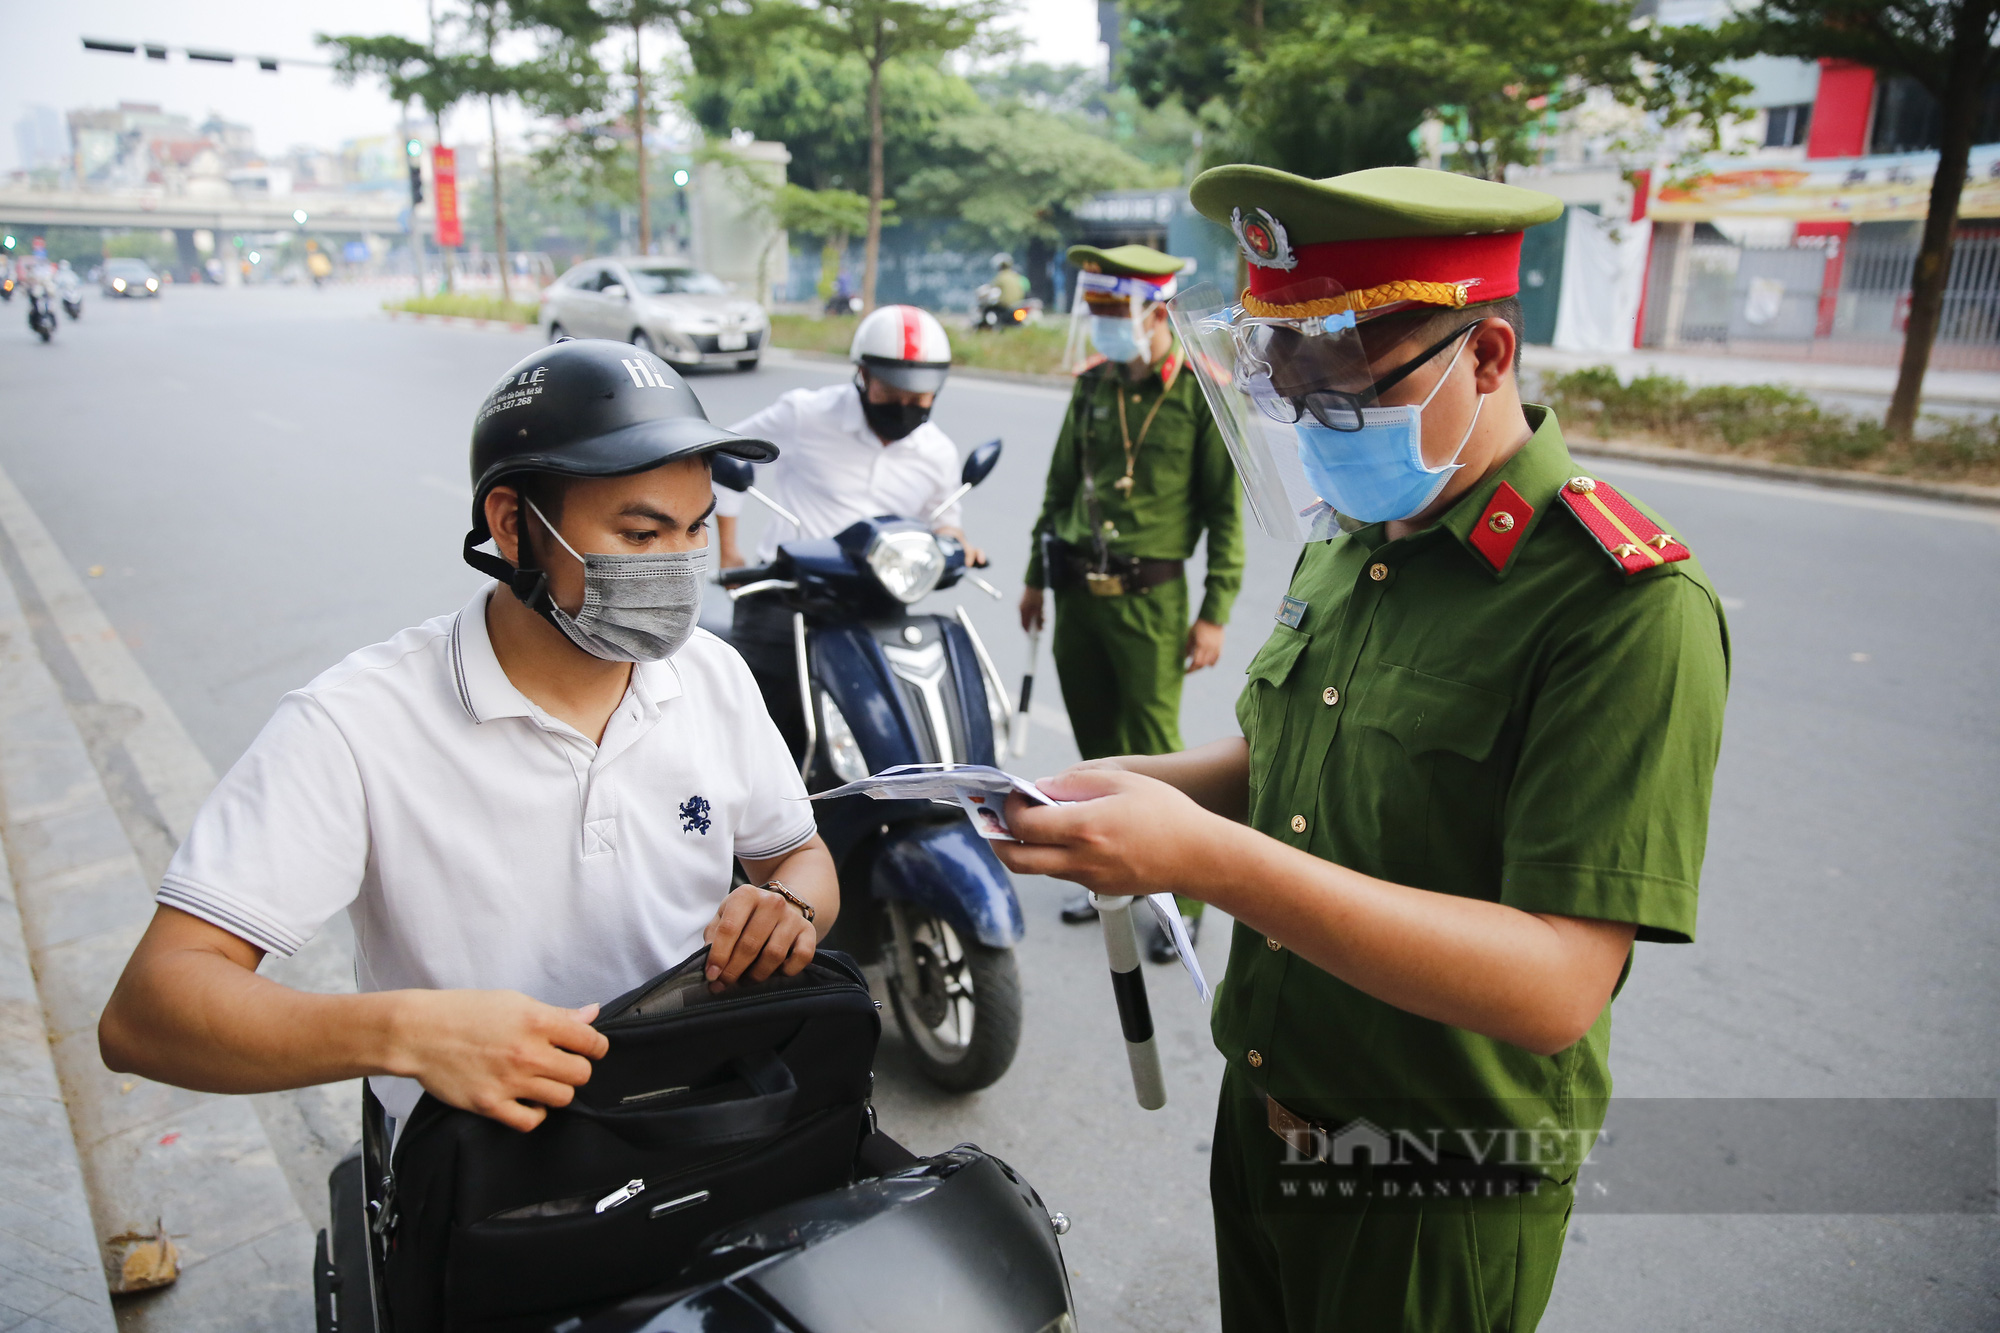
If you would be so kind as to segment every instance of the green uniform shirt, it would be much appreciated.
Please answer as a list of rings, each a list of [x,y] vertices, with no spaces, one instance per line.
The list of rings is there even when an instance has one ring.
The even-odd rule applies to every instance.
[[[1529,406],[1532,440],[1427,529],[1392,543],[1381,524],[1305,549],[1289,589],[1306,606],[1294,629],[1281,622],[1251,664],[1237,714],[1249,744],[1250,822],[1260,832],[1356,871],[1408,886],[1504,903],[1526,911],[1636,923],[1641,941],[1690,942],[1727,684],[1728,636],[1716,593],[1692,558],[1627,575],[1557,497],[1566,480],[1583,472],[1569,457],[1553,412]],[[1211,1025],[1218,1048],[1257,1091],[1333,1128],[1363,1117],[1384,1131],[1408,1130],[1465,1157],[1484,1129],[1558,1130],[1536,1143],[1513,1134],[1514,1160],[1565,1180],[1600,1125],[1608,1092],[1609,1006],[1583,1040],[1550,1058],[1406,1012],[1367,995],[1238,925]],[[1505,563],[1496,570],[1469,542],[1503,481],[1534,508]]]
[[[1043,507],[1034,527],[1086,551],[1092,548],[1091,520],[1079,469],[1088,458],[1101,519],[1113,525],[1108,544],[1112,554],[1153,559],[1188,559],[1205,529],[1207,533],[1205,592],[1197,618],[1225,625],[1242,580],[1244,549],[1236,472],[1194,374],[1185,371],[1178,347],[1141,381],[1133,384],[1116,365],[1100,364],[1079,375],[1050,463]],[[1124,394],[1125,420],[1135,447],[1133,485],[1128,496],[1116,487],[1127,468],[1115,396]],[[1025,581],[1031,587],[1045,586],[1038,543],[1029,563]]]

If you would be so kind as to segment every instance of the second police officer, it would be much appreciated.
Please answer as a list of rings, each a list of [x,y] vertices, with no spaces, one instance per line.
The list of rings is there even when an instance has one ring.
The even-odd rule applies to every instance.
[[[1077,368],[1076,384],[1053,453],[1020,608],[1023,627],[1033,632],[1047,612],[1044,587],[1054,591],[1053,655],[1070,721],[1083,759],[1180,750],[1179,714],[1184,676],[1218,661],[1231,608],[1242,583],[1243,545],[1236,474],[1226,447],[1173,333],[1164,304],[1175,292],[1184,260],[1133,243],[1107,250],[1077,245],[1066,256],[1078,271],[1069,362]],[[1184,567],[1205,532],[1207,545],[1203,598],[1191,618]],[[1095,919],[1086,894],[1078,893],[1064,906],[1063,919],[1078,924]],[[1174,957],[1166,935],[1154,928],[1147,951],[1155,963]],[[1200,901],[1183,899],[1191,936],[1199,925]]]

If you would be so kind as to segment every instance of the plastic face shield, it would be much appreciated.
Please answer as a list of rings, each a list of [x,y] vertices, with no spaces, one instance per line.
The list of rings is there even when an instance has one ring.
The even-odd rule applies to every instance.
[[[1173,290],[1136,278],[1079,271],[1071,304],[1071,318],[1063,365],[1063,369],[1073,373],[1099,354],[1120,362],[1150,355],[1151,336],[1144,321],[1151,303],[1164,299]],[[1115,344],[1108,351],[1101,343]]]
[[[1213,285],[1204,282],[1168,303],[1172,321],[1237,469],[1253,515],[1264,532],[1283,541],[1302,542],[1329,539],[1343,532],[1336,511],[1316,494],[1301,465],[1298,421],[1355,430],[1360,420],[1343,418],[1349,395],[1365,392],[1373,381],[1352,312],[1323,317],[1286,319],[1250,315]],[[1315,290],[1314,297],[1344,296],[1339,290]],[[1335,420],[1316,423],[1314,410]]]

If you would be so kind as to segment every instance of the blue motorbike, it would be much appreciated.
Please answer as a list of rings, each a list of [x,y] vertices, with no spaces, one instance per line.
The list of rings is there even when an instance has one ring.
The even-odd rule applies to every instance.
[[[953,615],[913,613],[913,604],[964,579],[1000,595],[967,569],[963,544],[911,519],[888,516],[859,521],[832,538],[786,542],[767,565],[721,571],[731,597],[777,596],[790,611],[805,738],[799,765],[809,791],[823,791],[895,765],[924,762],[996,764],[1013,710],[997,669],[963,607]],[[818,828],[839,868],[843,909],[825,944],[883,969],[894,1014],[920,1072],[944,1090],[969,1091],[989,1086],[1006,1072],[1017,1050],[1021,1019],[1019,982],[1013,951],[1025,928],[1009,874],[957,808],[926,802],[879,802],[857,796],[815,803]],[[716,454],[712,465],[715,484],[750,494],[789,519],[784,510],[755,489],[751,465]],[[990,474],[1002,450],[998,439],[971,451],[947,508]]]

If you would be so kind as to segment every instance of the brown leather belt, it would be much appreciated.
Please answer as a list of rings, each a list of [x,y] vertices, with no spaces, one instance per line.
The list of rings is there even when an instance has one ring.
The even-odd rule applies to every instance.
[[[1333,1136],[1325,1125],[1300,1116],[1267,1094],[1267,1126],[1300,1157],[1316,1158]],[[1441,1166],[1431,1168],[1444,1171],[1455,1179],[1477,1179],[1504,1182],[1531,1193],[1550,1182],[1537,1171],[1511,1164],[1481,1163],[1449,1153],[1441,1155]]]
[[[1081,548],[1057,541],[1050,544],[1050,567],[1047,572],[1051,586],[1059,590],[1083,588],[1095,595],[1108,596],[1148,593],[1152,588],[1181,577],[1184,573],[1185,561],[1111,555],[1100,570],[1094,558]]]

